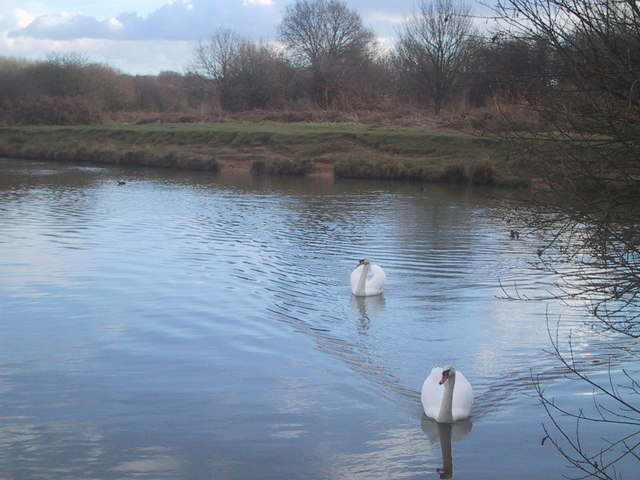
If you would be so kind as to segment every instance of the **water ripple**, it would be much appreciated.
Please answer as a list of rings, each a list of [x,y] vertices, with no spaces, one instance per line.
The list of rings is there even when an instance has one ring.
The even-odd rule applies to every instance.
[[[531,376],[540,374],[555,382],[563,377],[554,359],[543,350],[549,346],[547,320],[561,319],[562,332],[574,329],[575,349],[598,371],[610,355],[611,348],[579,330],[583,319],[565,306],[509,301],[509,293],[533,295],[551,288],[550,282],[528,265],[535,252],[535,239],[511,240],[508,227],[493,213],[498,207],[481,190],[427,188],[383,182],[341,182],[318,184],[296,179],[227,179],[209,174],[159,172],[133,169],[89,169],[10,163],[10,175],[0,176],[0,298],[7,319],[0,342],[0,389],[10,393],[4,416],[16,424],[20,407],[39,422],[44,415],[78,417],[116,439],[128,423],[139,425],[127,435],[158,439],[168,430],[175,438],[147,445],[152,458],[132,454],[104,468],[120,472],[156,473],[166,464],[172,473],[185,468],[173,455],[178,448],[187,460],[194,436],[208,438],[219,452],[231,441],[254,453],[265,447],[271,456],[294,448],[291,439],[304,442],[309,430],[331,446],[341,428],[361,428],[364,437],[380,404],[420,425],[419,391],[424,378],[435,365],[454,364],[473,383],[476,393],[475,421],[487,422],[532,393]],[[349,275],[363,255],[383,267],[389,280],[382,296],[357,300],[350,294]],[[50,389],[60,402],[53,406],[33,392],[36,384]],[[404,428],[394,445],[404,446],[403,434],[416,441]],[[356,461],[349,471],[369,471]],[[35,427],[29,423],[22,430],[31,436]],[[118,176],[127,180],[126,186],[117,187]],[[91,432],[70,432],[81,439]]]

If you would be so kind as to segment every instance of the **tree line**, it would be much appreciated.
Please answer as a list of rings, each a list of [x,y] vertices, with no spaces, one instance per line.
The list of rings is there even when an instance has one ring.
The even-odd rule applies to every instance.
[[[93,62],[79,54],[51,55],[44,61],[35,62],[8,58],[0,59],[0,124],[59,124],[64,125],[97,123],[107,120],[115,120],[141,112],[188,114],[202,107],[204,99],[196,94],[201,79],[192,75],[185,75],[174,72],[163,72],[158,75],[134,76],[123,73],[111,67]]]
[[[46,123],[61,124],[88,123],[155,114],[179,121],[207,120],[219,112],[332,110],[345,111],[417,108],[436,116],[444,111],[457,113],[498,103],[505,105],[539,101],[550,89],[548,72],[561,66],[546,48],[526,36],[504,35],[494,31],[479,33],[473,25],[471,9],[456,0],[422,0],[399,29],[393,47],[384,51],[373,32],[365,26],[359,14],[340,0],[296,0],[286,8],[278,30],[277,42],[251,41],[228,29],[216,30],[209,39],[198,44],[183,72],[163,72],[157,75],[133,76],[94,62],[79,54],[52,55],[44,61],[32,62],[14,59],[0,59],[0,123]]]

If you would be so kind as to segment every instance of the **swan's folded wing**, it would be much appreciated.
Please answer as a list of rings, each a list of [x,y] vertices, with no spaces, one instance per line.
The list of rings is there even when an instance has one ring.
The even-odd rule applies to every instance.
[[[456,380],[453,398],[452,410],[454,421],[456,421],[470,417],[474,398],[473,390],[471,385],[461,372],[457,371],[456,374]]]
[[[425,414],[429,417],[435,419],[439,412],[444,392],[444,386],[438,384],[442,376],[442,368],[434,367],[424,382],[421,391],[421,400]]]
[[[371,267],[367,280],[367,290],[375,291],[379,293],[383,290],[386,283],[386,275],[383,269],[378,265],[373,264]]]

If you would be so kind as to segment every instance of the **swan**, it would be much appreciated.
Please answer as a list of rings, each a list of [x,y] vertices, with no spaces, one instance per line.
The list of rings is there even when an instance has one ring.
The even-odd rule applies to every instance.
[[[350,280],[352,293],[356,296],[373,296],[381,294],[384,288],[386,281],[386,276],[382,267],[371,263],[368,258],[361,259],[358,265],[351,274]]]
[[[443,368],[433,368],[430,374],[424,381],[421,392],[421,400],[425,414],[439,423],[452,423],[469,418],[474,398],[473,389],[468,381],[461,372],[457,372],[453,366],[448,365]]]

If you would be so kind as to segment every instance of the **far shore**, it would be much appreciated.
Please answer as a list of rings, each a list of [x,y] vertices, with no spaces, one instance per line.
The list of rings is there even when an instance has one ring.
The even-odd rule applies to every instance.
[[[535,184],[536,180],[528,163],[518,152],[523,146],[517,141],[448,130],[417,127],[375,126],[358,123],[281,123],[277,122],[251,123],[236,122],[207,124],[111,124],[84,126],[22,126],[0,127],[0,156],[21,159],[68,161],[200,170],[231,170],[274,175],[326,176],[404,180],[481,185],[524,186]]]

